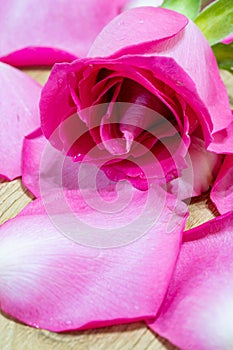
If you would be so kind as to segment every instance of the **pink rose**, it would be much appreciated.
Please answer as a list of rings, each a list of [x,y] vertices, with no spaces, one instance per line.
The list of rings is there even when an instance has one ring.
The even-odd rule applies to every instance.
[[[147,179],[159,177],[156,165],[152,166],[148,154],[152,155],[158,160],[167,182],[179,175],[179,170],[186,166],[182,161],[189,149],[192,163],[192,149],[196,149],[193,157],[197,158],[197,147],[192,147],[192,142],[203,143],[200,153],[206,148],[205,156],[210,166],[206,167],[203,176],[197,181],[202,181],[206,176],[212,180],[212,174],[219,162],[218,156],[213,154],[233,151],[233,143],[229,131],[232,127],[232,119],[227,93],[220,77],[216,61],[209,44],[196,26],[181,14],[163,8],[143,7],[126,11],[109,23],[97,37],[90,50],[87,58],[78,59],[71,63],[56,64],[43,90],[40,104],[42,129],[47,138],[53,138],[52,143],[67,150],[66,144],[71,128],[73,135],[77,129],[77,140],[73,139],[68,152],[76,161],[88,158],[88,154],[95,145],[101,145],[92,158],[103,158],[105,162],[103,167],[108,176],[114,180],[128,179],[139,189],[147,189]],[[64,126],[64,121],[78,112],[79,118],[75,117],[75,123],[72,128]],[[125,103],[134,104],[116,111],[113,103]],[[210,182],[205,185],[201,183],[194,186],[203,190],[208,189]],[[133,143],[140,144],[150,152],[139,151]],[[182,139],[182,147],[176,143],[177,131]],[[94,107],[94,112],[79,112],[90,106]],[[97,113],[97,104],[107,104]],[[146,107],[155,110],[154,114],[145,112]],[[139,165],[142,158],[145,170],[144,172]],[[198,191],[191,193],[197,195]],[[210,163],[207,157],[211,157]]]

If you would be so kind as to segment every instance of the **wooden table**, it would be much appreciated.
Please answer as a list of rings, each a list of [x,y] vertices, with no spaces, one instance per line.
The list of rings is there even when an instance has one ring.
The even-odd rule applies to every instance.
[[[76,332],[65,334],[58,334],[31,328],[16,322],[0,314],[0,349],[5,350],[98,350],[173,350],[177,349],[167,341],[155,335],[148,329],[144,323],[138,323],[102,328],[97,330]],[[9,182],[2,182],[0,185],[0,224],[17,215],[33,198],[33,197],[22,184],[20,179]],[[211,219],[215,214],[214,206],[210,202],[208,198],[208,193],[199,198],[192,201],[189,207],[190,212],[190,216],[187,223],[187,228],[191,228]],[[49,74],[49,69],[25,70],[25,72],[41,83],[44,84]],[[227,86],[233,90],[231,76],[224,73],[224,80]]]

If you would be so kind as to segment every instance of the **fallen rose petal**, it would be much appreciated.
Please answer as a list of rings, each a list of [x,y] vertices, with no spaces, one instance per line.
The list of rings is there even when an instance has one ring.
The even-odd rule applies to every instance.
[[[110,2],[105,0],[101,0],[69,1],[63,0],[55,2],[52,0],[6,0],[1,4],[0,21],[2,34],[0,44],[0,59],[6,63],[18,66],[47,65],[51,65],[57,62],[71,61],[78,57],[85,56],[99,31],[113,18],[119,13],[126,0],[114,0]]]
[[[25,136],[34,130],[40,124],[39,113],[39,101],[41,89],[40,85],[30,78],[30,77],[16,69],[9,66],[3,63],[0,63],[0,79],[1,83],[0,98],[0,112],[1,118],[0,141],[1,156],[0,157],[0,176],[6,179],[11,180],[22,175],[22,170],[21,168],[23,140]]]
[[[149,323],[149,327],[162,336],[168,339],[175,345],[184,350],[215,350],[232,349],[233,345],[233,321],[232,317],[233,313],[233,267],[232,260],[233,238],[233,213],[231,212],[208,222],[185,233],[184,241],[178,261],[167,295],[156,320]]]
[[[0,243],[0,297],[2,310],[13,317],[29,325],[54,331],[64,331],[82,328],[92,328],[111,324],[135,321],[155,316],[164,297],[174,266],[179,251],[183,228],[185,223],[186,210],[182,203],[177,206],[175,211],[172,203],[176,200],[166,194],[165,204],[160,216],[151,229],[145,235],[141,232],[143,221],[138,228],[141,237],[127,245],[106,249],[87,247],[74,242],[63,236],[52,224],[50,219],[46,214],[42,201],[36,200],[28,205],[20,215],[4,224],[1,228]],[[98,234],[100,223],[104,228],[117,226],[120,222],[126,225],[140,213],[142,209],[141,205],[147,197],[147,192],[137,191],[129,185],[124,184],[123,191],[133,191],[134,200],[129,209],[125,208],[125,201],[120,202],[121,210],[117,212],[116,220],[107,220],[108,213],[99,214],[86,204],[78,191],[66,193],[73,207],[73,211],[84,220],[88,220]],[[155,216],[154,211],[158,211],[157,189],[148,211],[144,213],[146,220],[150,220]],[[56,194],[53,194],[51,204],[54,214],[59,220],[65,218],[63,210],[56,200]],[[102,195],[111,200],[115,198],[115,192],[105,189]],[[95,201],[92,191],[88,190],[85,194],[85,199]],[[167,229],[171,219],[174,223],[169,233]],[[86,236],[89,232],[79,232]],[[79,231],[78,225],[75,231]]]
[[[223,163],[215,182],[210,195],[212,200],[215,204],[219,212],[222,214],[226,213],[233,210],[233,155],[226,155]]]
[[[22,173],[22,181],[25,186],[32,192],[35,197],[40,197],[40,189],[39,185],[40,171],[40,165],[43,152],[47,142],[46,138],[44,137],[40,128],[25,137],[23,146]]]

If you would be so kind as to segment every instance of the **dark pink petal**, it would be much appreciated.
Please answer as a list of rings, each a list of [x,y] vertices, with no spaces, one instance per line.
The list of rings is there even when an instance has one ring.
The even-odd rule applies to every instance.
[[[143,190],[147,190],[151,183],[163,186],[168,186],[169,191],[171,184],[166,184],[175,178],[179,177],[174,185],[171,183],[174,188],[175,195],[183,199],[183,183],[181,175],[183,170],[188,166],[184,158],[187,151],[187,149],[182,149],[182,143],[179,137],[175,136],[162,140],[162,142],[158,142],[147,152],[141,156],[136,158],[132,157],[132,156],[127,159],[122,159],[118,161],[106,163],[102,168],[110,179],[113,181],[129,180],[136,188]],[[184,198],[190,197],[191,193],[189,189],[188,195]],[[190,171],[186,172],[189,176]]]
[[[105,210],[96,210],[95,205],[99,206],[99,199],[93,190],[82,191],[66,192],[65,198],[70,202],[73,212],[65,211],[56,193],[50,198],[43,198],[52,211],[52,216],[48,217],[40,200],[36,200],[26,207],[22,214],[9,221],[1,227],[0,244],[0,297],[2,311],[29,325],[54,331],[63,331],[81,328],[92,328],[110,324],[134,321],[155,316],[164,297],[179,250],[186,214],[186,207],[161,190],[153,188],[151,193],[138,191],[125,183],[118,187],[117,193],[112,188],[101,190],[101,205],[105,204]],[[79,224],[74,227],[77,239],[89,239],[91,247],[73,241],[63,236],[51,223],[51,219],[63,225],[69,214],[74,215]],[[95,248],[101,238],[103,229],[113,230],[117,235],[108,236],[109,242],[118,242],[115,248]],[[118,240],[122,230],[128,234],[130,243],[122,246]],[[130,200],[126,206],[126,197]],[[113,207],[114,211],[105,211]],[[138,239],[131,240],[133,236]]]
[[[233,213],[228,213],[191,230],[186,232],[184,241],[175,271],[165,300],[157,318],[154,322],[149,323],[149,327],[162,336],[167,338],[178,347],[184,350],[215,350],[232,349],[233,345],[233,266],[232,261],[233,239]]]
[[[222,43],[226,44],[230,44],[233,40],[233,33],[230,34],[225,38],[222,40]]]
[[[163,121],[172,116],[171,110],[158,98],[140,85],[129,79],[124,79],[121,90],[118,97],[117,101],[130,103],[130,105],[125,104],[125,111],[122,107],[120,122],[121,124],[120,129],[122,133],[127,132],[132,134],[134,140],[141,132],[141,130],[147,130],[154,125]],[[149,109],[139,107],[138,105],[143,106]],[[153,112],[156,111],[157,113]]]
[[[49,78],[42,91],[40,103],[41,123],[42,131],[46,138],[49,138],[58,128],[61,122],[70,116],[77,112],[77,108],[76,104],[72,98],[71,90],[72,82],[70,77],[71,67],[68,63],[61,64],[56,64],[52,70]],[[59,147],[59,135],[58,134],[52,136],[56,137],[54,142],[56,142],[56,146]],[[82,66],[82,61],[79,65]]]
[[[211,198],[212,200],[215,204],[218,210],[221,214],[227,213],[229,211],[233,210],[233,155],[226,155],[225,158],[211,192]]]
[[[132,162],[134,161],[127,159],[123,159],[125,160],[119,160],[119,162],[107,164],[101,167],[110,180],[117,182],[123,180],[127,180],[136,188],[143,191],[148,190],[149,183],[148,182],[149,178],[146,178],[146,174],[144,173],[145,163],[143,163],[143,167],[140,167],[140,162]],[[156,175],[161,172],[160,166],[157,162]],[[150,169],[155,169],[155,165],[153,166],[150,162]]]
[[[7,63],[18,66],[33,65],[51,65],[57,62],[71,61],[78,57],[85,56],[96,36],[105,25],[119,13],[126,0],[114,0],[110,2],[105,0],[68,1],[64,0],[59,1],[55,4],[53,0],[6,0],[1,5],[0,20],[2,32],[0,46],[0,54],[1,60]]]
[[[3,63],[0,63],[0,80],[1,84],[0,95],[0,112],[1,118],[0,141],[0,148],[1,152],[0,161],[0,175],[6,179],[11,180],[22,175],[21,162],[22,161],[21,156],[24,136],[25,136],[34,130],[40,124],[39,115],[39,101],[41,89],[40,85],[31,79],[30,77],[16,69],[9,66]]]

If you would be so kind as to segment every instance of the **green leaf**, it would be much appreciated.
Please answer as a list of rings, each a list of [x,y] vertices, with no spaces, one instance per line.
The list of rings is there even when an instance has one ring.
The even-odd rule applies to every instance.
[[[233,32],[233,0],[217,0],[208,6],[199,14],[195,20],[196,25],[198,26],[206,37],[210,44],[213,45],[217,43]]]
[[[202,0],[184,0],[186,1],[178,0],[164,0],[162,7],[170,9],[183,14],[192,20],[195,19],[200,9],[201,1]]]
[[[219,67],[219,68],[227,70],[233,73],[233,43],[227,45],[220,43],[219,44],[215,44],[212,48],[218,63]]]

